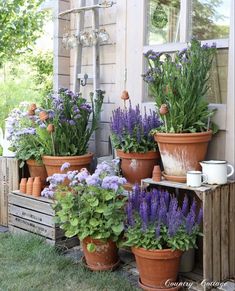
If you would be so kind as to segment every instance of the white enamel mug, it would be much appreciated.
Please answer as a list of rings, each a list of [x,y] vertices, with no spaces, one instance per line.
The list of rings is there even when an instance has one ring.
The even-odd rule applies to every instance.
[[[207,175],[204,174],[200,171],[187,171],[187,186],[194,187],[199,187],[203,184],[201,183],[207,183],[207,179],[208,181]]]
[[[207,161],[204,161],[200,162],[201,167],[202,165],[202,170],[203,174],[206,174],[208,178],[208,184],[226,184],[227,182],[227,178],[232,176],[234,174],[234,170],[233,166],[227,163],[227,161],[219,160],[211,160]],[[229,168],[230,172],[228,174],[228,170]]]

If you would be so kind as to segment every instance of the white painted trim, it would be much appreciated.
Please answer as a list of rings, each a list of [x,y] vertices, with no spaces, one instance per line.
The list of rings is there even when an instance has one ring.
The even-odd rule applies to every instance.
[[[234,15],[235,5],[233,0],[231,0],[230,21],[230,38],[229,49],[228,72],[228,82],[227,107],[226,140],[226,146],[225,157],[227,161],[234,165],[235,165],[235,86],[234,82],[235,76],[235,27],[234,29],[235,23],[235,17]]]
[[[159,45],[154,45],[144,46],[143,51],[143,52],[147,52],[148,50],[152,50],[160,52],[172,52],[176,51],[181,50],[187,46],[187,43],[185,42],[179,42],[177,43],[167,43]],[[228,48],[229,46],[229,39],[216,39],[212,40],[205,40],[201,41],[201,44],[206,44],[211,45],[214,43],[216,43],[216,47],[219,49],[224,48]]]
[[[190,18],[192,9],[192,0],[181,0],[180,13],[180,42],[186,43],[190,38],[191,32],[191,22],[192,22]]]

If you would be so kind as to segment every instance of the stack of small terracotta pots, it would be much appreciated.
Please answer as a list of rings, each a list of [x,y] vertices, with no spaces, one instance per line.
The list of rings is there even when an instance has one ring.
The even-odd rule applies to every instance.
[[[31,177],[29,178],[22,178],[20,184],[20,192],[25,194],[30,195],[37,197],[39,197],[41,195],[42,185],[41,178],[39,177],[34,177],[36,178]]]
[[[154,166],[152,177],[152,180],[156,182],[162,181],[161,180],[162,176],[160,167],[161,166],[158,165]]]

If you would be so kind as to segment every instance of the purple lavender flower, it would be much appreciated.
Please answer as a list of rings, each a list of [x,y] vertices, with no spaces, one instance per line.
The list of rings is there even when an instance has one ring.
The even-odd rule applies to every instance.
[[[128,202],[126,209],[128,223],[130,226],[134,226],[135,223],[134,220],[132,206],[131,202]]]
[[[69,120],[68,123],[72,126],[76,125],[76,122],[73,120]]]
[[[186,218],[186,225],[185,225],[187,233],[190,234],[192,233],[194,225],[195,225],[195,213],[196,212],[192,211],[192,207]]]
[[[183,202],[182,209],[182,213],[185,217],[187,215],[188,211],[188,198],[189,197],[185,196]]]
[[[66,162],[61,166],[60,171],[61,169],[61,173],[62,172],[69,168],[70,167],[70,163]]]
[[[150,110],[149,114],[146,113],[146,108],[144,116],[141,114],[139,105],[133,108],[130,102],[129,104],[129,109],[124,109],[118,108],[113,111],[111,121],[111,127],[112,137],[114,141],[115,147],[119,149],[123,149],[124,145],[124,140],[128,140],[133,141],[138,145],[140,149],[129,149],[132,151],[142,152],[155,149],[155,144],[153,138],[150,134],[150,131],[155,128],[159,127],[161,123],[156,113],[156,112]]]
[[[145,231],[147,229],[148,221],[148,206],[146,201],[144,200],[143,200],[140,205],[140,210],[139,210],[140,212],[139,213],[142,220],[142,229]]]
[[[41,192],[41,196],[48,198],[53,198],[54,194],[54,191],[51,190],[47,188],[43,188],[45,189]]]

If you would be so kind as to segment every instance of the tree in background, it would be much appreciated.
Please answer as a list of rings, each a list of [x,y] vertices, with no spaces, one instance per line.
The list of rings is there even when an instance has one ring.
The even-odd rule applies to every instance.
[[[1,0],[0,5],[0,65],[18,55],[28,50],[31,45],[35,43],[36,39],[41,35],[43,27],[43,22],[47,13],[44,11],[40,11],[39,7],[44,0]]]

